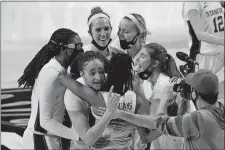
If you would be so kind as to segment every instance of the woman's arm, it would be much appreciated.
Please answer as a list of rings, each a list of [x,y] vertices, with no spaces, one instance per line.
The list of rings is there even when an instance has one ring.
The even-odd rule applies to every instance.
[[[66,93],[65,98],[65,104],[66,108],[68,111],[70,118],[75,129],[78,133],[80,137],[85,144],[89,146],[93,146],[93,145],[99,138],[102,134],[105,129],[108,125],[112,116],[112,112],[109,111],[109,109],[107,109],[103,116],[101,118],[94,126],[90,128],[89,123],[88,117],[86,116],[84,111],[88,111],[87,108],[82,107],[82,100],[71,92],[71,91],[68,90]],[[113,104],[109,103],[109,107],[113,107]],[[116,97],[115,96],[113,101],[114,101]],[[110,98],[113,99],[113,97]],[[100,145],[103,146],[105,145]]]
[[[204,30],[204,25],[202,19],[201,19],[199,11],[195,9],[192,9],[188,11],[188,16],[191,24],[193,28],[198,39],[198,40],[206,42],[212,44],[220,45],[224,46],[224,37],[220,37],[206,32]],[[222,17],[221,19],[223,19]]]
[[[61,122],[59,122],[53,118],[54,110],[55,112],[56,98],[56,89],[59,85],[58,80],[57,82],[58,73],[54,68],[50,67],[42,71],[39,76],[39,82],[36,84],[39,84],[40,92],[39,106],[40,110],[40,124],[42,128],[43,128],[52,134],[65,138],[75,140],[77,141],[79,138],[79,136],[76,131],[63,125]]]
[[[97,105],[98,106],[104,107],[105,105],[106,104],[102,104],[102,100],[104,102],[103,96],[102,96],[101,92],[97,92],[91,88],[88,87],[83,85],[77,81],[71,78],[64,74],[58,77],[59,82],[61,83],[73,93],[82,99],[82,100],[86,100],[93,106]]]
[[[112,117],[112,116],[109,111],[106,111],[104,115],[102,117],[94,126],[90,128],[88,120],[85,115],[84,115],[82,111],[68,111],[70,117],[73,125],[75,129],[78,133],[80,137],[85,144],[89,146],[93,146],[93,145],[100,137],[104,131],[105,129],[108,125]]]
[[[115,118],[119,118],[131,123],[136,125],[142,127],[150,129],[154,128],[154,118],[152,116],[146,115],[135,114],[128,112],[123,111],[121,110],[117,110],[117,112],[115,116]]]

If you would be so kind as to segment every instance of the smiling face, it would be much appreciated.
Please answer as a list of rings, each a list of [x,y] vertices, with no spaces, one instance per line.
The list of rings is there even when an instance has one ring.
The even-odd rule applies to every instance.
[[[112,29],[110,25],[109,20],[105,18],[98,18],[94,20],[91,24],[91,29],[90,34],[91,34],[93,39],[96,43],[102,47],[108,46],[107,45],[109,42],[111,35]]]
[[[103,62],[99,61],[101,60],[95,59],[93,60],[92,60],[88,62],[84,63],[83,69],[81,75],[85,80],[88,86],[94,88],[96,90],[100,90],[102,87],[104,83],[105,79],[105,75],[104,66]]]
[[[134,23],[130,20],[123,18],[120,23],[119,26],[118,35],[120,40],[126,40],[128,42],[132,41],[137,34],[138,32]]]

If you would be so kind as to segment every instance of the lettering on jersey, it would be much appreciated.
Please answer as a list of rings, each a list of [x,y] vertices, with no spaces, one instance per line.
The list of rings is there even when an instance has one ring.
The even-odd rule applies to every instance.
[[[207,11],[206,13],[207,17],[208,17],[222,13],[223,13],[223,9],[221,8],[216,8],[218,9]]]
[[[118,109],[123,110],[132,110],[132,102],[123,102],[119,103]]]

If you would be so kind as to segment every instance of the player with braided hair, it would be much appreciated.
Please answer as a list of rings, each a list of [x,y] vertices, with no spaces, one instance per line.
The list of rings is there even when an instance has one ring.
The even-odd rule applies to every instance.
[[[31,108],[31,113],[27,128],[24,133],[23,138],[24,145],[28,149],[61,149],[61,138],[71,139],[73,140],[77,140],[80,138],[75,131],[63,125],[63,123],[65,112],[65,108],[63,99],[66,88],[59,84],[57,77],[61,74],[66,73],[66,70],[75,56],[82,50],[82,45],[81,40],[78,34],[71,30],[66,28],[62,28],[55,31],[52,35],[49,42],[40,50],[25,69],[24,73],[18,81],[19,86],[23,85],[26,87],[32,87]]]

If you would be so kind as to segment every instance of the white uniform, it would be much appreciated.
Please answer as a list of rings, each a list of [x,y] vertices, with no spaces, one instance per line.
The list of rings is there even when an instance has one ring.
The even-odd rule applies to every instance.
[[[107,127],[103,133],[103,136],[109,135],[109,142],[107,146],[102,149],[129,149],[132,145],[132,136],[136,128],[135,127],[127,126],[127,128],[122,130],[114,130],[113,127],[109,126],[110,127]],[[135,112],[136,104],[136,95],[134,92],[130,91],[129,91],[125,93],[125,95],[120,98],[118,105],[118,109],[129,112],[133,113]],[[108,92],[102,92],[102,94],[106,104],[107,106],[108,100]],[[97,122],[101,117],[98,116],[93,113],[93,110],[92,113],[93,115],[96,119]]]
[[[181,147],[183,143],[183,138],[171,136],[169,135],[161,135],[159,138],[153,141],[152,141],[150,149],[152,150],[159,149],[181,149]],[[153,88],[153,85],[152,88],[153,93],[150,99],[151,102],[153,103],[154,100],[158,100],[161,99],[161,95],[162,95],[164,89],[169,83],[170,78],[162,73],[161,73],[158,78],[156,83]],[[155,112],[151,112],[155,109],[151,109],[150,107],[150,114],[153,113],[157,113]],[[157,108],[156,109],[157,111]]]
[[[65,106],[68,111],[79,111],[81,113],[85,116],[88,122],[89,118],[90,105],[86,102],[80,99],[74,94],[69,90],[67,89],[65,93],[64,100]],[[71,141],[70,149],[87,149],[90,147],[86,145],[81,141],[78,142],[73,140],[74,141]],[[85,80],[81,77],[77,79],[77,81],[86,86],[88,85],[86,84]],[[72,128],[75,130],[73,126],[72,124]]]
[[[64,95],[66,88],[57,81],[57,79],[58,75],[66,72],[66,69],[60,65],[60,63],[54,58],[52,58],[42,69],[39,74],[37,79],[36,79],[34,87],[32,92],[31,103],[31,115],[28,124],[27,128],[24,133],[23,137],[23,141],[22,141],[26,149],[34,149],[33,135],[34,133],[36,134],[45,135],[46,142],[49,149],[60,149],[61,147],[60,137],[65,137],[70,134],[76,134],[78,133],[72,131],[71,129],[66,127],[62,124],[65,113],[65,108],[63,98],[64,100]],[[40,105],[50,105],[48,106],[54,105],[53,113],[51,113],[46,110],[41,110],[39,115],[43,118],[45,126],[49,128],[51,128],[52,133],[48,131],[47,130],[47,134],[41,132],[35,131],[35,126],[34,128],[37,118],[38,106],[39,104],[39,109],[40,109]],[[50,81],[54,81],[55,85],[51,87],[53,89],[57,92],[53,93],[52,94],[52,98],[51,98],[54,102],[54,104],[48,103],[50,99],[47,100],[43,97],[45,97],[45,93],[46,93],[51,89],[46,89],[46,85],[51,84],[53,83]],[[77,134],[77,139],[80,137]],[[52,135],[57,135],[58,133],[58,136],[54,136]],[[47,112],[42,112],[45,111]]]
[[[194,34],[190,35],[190,29],[192,27],[187,27],[191,25],[190,24],[188,25],[189,18],[188,17],[188,11],[192,10],[193,9],[198,11],[204,24],[204,31],[211,34],[221,37],[224,37],[224,11],[220,3],[221,2],[185,2],[184,1],[182,14],[189,33],[189,47],[191,48],[192,45],[194,41],[193,40],[197,38]],[[199,64],[199,69],[206,69],[210,70],[215,73],[220,74],[219,72],[225,72],[223,71],[224,63],[224,46],[217,45],[208,43],[202,41],[201,40],[198,48],[200,48],[200,54],[197,55],[196,60]],[[224,76],[220,76],[218,75],[220,79],[220,80],[224,80]]]

